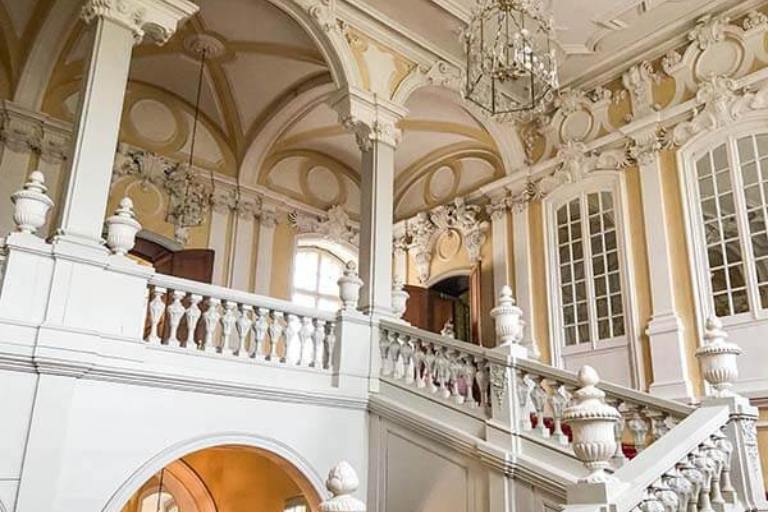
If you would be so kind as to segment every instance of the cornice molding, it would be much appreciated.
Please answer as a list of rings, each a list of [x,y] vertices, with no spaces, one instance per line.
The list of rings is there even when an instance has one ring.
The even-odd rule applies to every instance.
[[[107,19],[122,26],[131,31],[137,44],[147,36],[154,42],[161,45],[166,43],[176,31],[180,22],[198,12],[198,6],[186,0],[86,0],[81,11],[81,19],[88,24],[99,18]]]

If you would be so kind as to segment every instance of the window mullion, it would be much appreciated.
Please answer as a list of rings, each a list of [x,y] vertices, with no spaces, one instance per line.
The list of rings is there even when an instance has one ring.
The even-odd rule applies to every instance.
[[[581,194],[580,199],[584,264],[585,277],[586,283],[587,302],[590,336],[590,341],[593,349],[597,348],[598,333],[597,324],[596,295],[594,285],[594,273],[592,268],[591,233],[589,227],[588,195],[586,192]]]
[[[742,261],[745,275],[747,295],[752,316],[756,317],[760,307],[760,302],[756,285],[757,281],[753,250],[751,240],[751,232],[748,221],[746,200],[744,194],[744,184],[741,174],[741,160],[738,153],[736,137],[729,137],[728,150],[731,167],[731,176],[739,237],[742,253]],[[754,138],[750,137],[750,142],[753,146],[756,167],[759,161],[757,149],[754,145]]]

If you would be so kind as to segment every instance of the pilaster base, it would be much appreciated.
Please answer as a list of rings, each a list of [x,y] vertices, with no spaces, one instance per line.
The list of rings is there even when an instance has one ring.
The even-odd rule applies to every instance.
[[[650,342],[651,360],[654,382],[650,384],[649,389],[650,393],[663,398],[692,402],[694,398],[692,385],[688,378],[688,372],[683,339],[683,325],[675,313],[667,313],[653,316],[646,331]]]

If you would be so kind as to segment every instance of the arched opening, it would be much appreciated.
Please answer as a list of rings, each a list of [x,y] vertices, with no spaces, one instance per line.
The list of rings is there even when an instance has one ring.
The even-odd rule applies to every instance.
[[[295,466],[283,458],[266,450],[240,445],[224,445],[194,451],[168,464],[154,474],[141,485],[121,508],[121,512],[247,512],[255,510],[269,512],[309,512],[318,510],[320,497],[311,483]]]

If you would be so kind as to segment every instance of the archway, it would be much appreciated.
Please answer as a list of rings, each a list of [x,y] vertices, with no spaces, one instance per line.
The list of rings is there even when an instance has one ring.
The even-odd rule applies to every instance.
[[[318,510],[321,498],[314,486],[296,466],[281,456],[268,450],[240,444],[227,444],[205,448],[188,453],[161,468],[149,477],[118,510],[125,512],[246,512],[254,510],[309,512]]]

